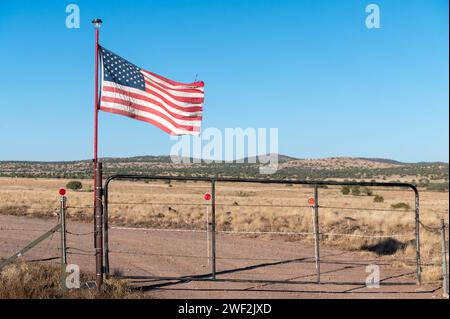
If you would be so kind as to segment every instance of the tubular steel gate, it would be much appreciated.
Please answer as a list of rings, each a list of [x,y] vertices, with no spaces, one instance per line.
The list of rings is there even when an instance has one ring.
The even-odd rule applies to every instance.
[[[103,260],[104,266],[102,270],[105,276],[110,276],[109,249],[108,228],[108,200],[110,183],[114,180],[123,180],[134,181],[139,180],[148,181],[153,180],[172,181],[200,181],[210,183],[211,191],[211,225],[209,234],[211,242],[211,273],[207,276],[202,275],[196,276],[170,277],[145,277],[163,280],[172,280],[176,279],[181,280],[203,281],[214,280],[221,281],[222,279],[217,278],[216,263],[216,183],[247,183],[270,184],[301,185],[306,185],[314,189],[314,202],[311,206],[313,210],[315,255],[315,260],[317,275],[317,283],[320,283],[320,258],[319,251],[320,245],[318,225],[319,207],[319,188],[328,186],[367,187],[408,188],[413,190],[415,198],[414,216],[415,226],[415,248],[416,284],[421,285],[420,232],[419,234],[420,221],[419,194],[415,185],[409,183],[395,182],[367,182],[337,181],[292,180],[260,179],[224,178],[192,177],[132,175],[120,174],[113,175],[106,179],[103,192],[104,198],[103,233]],[[259,282],[269,282],[266,280],[244,280],[236,279],[233,281]],[[280,283],[290,283],[286,281],[280,281]],[[225,279],[232,282],[234,279]]]

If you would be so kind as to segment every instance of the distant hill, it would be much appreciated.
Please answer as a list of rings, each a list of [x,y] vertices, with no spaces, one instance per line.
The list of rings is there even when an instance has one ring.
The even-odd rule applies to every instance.
[[[401,165],[406,163],[394,160],[381,158],[368,158],[361,157],[357,158],[359,159],[376,162],[381,163],[392,164]]]
[[[140,156],[121,158],[113,158],[107,157],[101,159],[104,164],[104,176],[115,174],[130,174],[200,176],[207,176],[248,177],[294,179],[347,179],[366,180],[403,181],[422,183],[448,183],[448,177],[449,167],[448,163],[405,163],[388,159],[340,157],[335,157],[315,159],[301,159],[279,154],[278,159],[278,169],[274,175],[260,175],[259,169],[266,161],[250,157],[237,161],[222,163],[218,163],[189,158],[180,158],[174,163],[169,155],[153,156]],[[91,178],[92,174],[92,160],[81,160],[77,161],[40,162],[24,161],[0,161],[0,177],[27,177],[68,178],[74,179]]]

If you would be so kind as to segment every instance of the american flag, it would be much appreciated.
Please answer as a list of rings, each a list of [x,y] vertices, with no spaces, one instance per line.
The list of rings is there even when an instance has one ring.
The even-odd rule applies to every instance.
[[[152,124],[172,135],[182,135],[187,134],[194,135],[199,134],[202,117],[202,106],[204,99],[204,83],[200,81],[188,84],[176,82],[149,71],[143,70],[112,52],[100,46],[99,47],[101,68],[102,72],[100,110],[126,116]]]

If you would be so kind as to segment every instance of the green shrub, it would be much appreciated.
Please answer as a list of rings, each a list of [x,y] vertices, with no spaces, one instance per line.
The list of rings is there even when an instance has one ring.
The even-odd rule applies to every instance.
[[[365,187],[362,189],[362,193],[368,196],[373,196],[373,191],[367,187]]]
[[[350,192],[350,188],[347,186],[342,186],[341,189],[341,193],[344,195],[348,195]]]
[[[449,190],[449,184],[447,183],[431,183],[427,185],[426,190],[429,191],[435,191],[444,192]]]
[[[407,209],[405,210],[411,209],[411,207],[408,203],[400,202],[399,203],[393,204],[392,203],[391,208],[396,209]]]
[[[360,187],[358,186],[354,186],[356,187],[353,187],[351,191],[352,193],[352,195],[357,196],[359,196],[361,193]]]
[[[380,203],[384,202],[384,197],[380,195],[375,195],[374,199],[372,200],[375,202]]]
[[[72,190],[78,190],[82,189],[82,183],[79,181],[71,181],[66,184],[66,188]]]

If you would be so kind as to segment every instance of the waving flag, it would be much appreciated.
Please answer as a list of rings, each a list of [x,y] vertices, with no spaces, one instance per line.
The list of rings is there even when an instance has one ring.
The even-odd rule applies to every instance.
[[[196,82],[187,84],[176,82],[138,67],[103,47],[99,46],[101,69],[102,73],[100,106],[100,110],[126,116],[152,124],[172,135],[180,135],[187,134],[194,135],[199,134],[202,117],[202,107],[204,99],[204,82]]]

